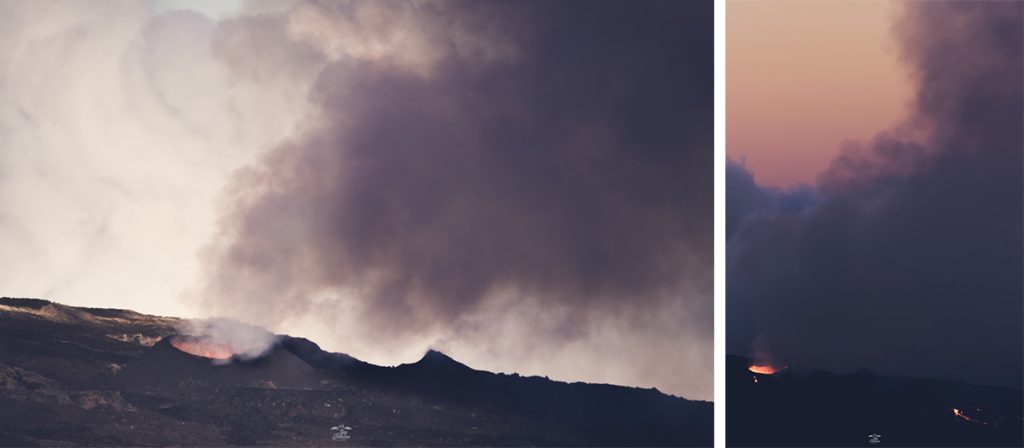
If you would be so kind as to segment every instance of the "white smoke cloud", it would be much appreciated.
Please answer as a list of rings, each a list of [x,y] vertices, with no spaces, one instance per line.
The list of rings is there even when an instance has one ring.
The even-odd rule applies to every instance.
[[[195,319],[184,321],[178,330],[183,335],[202,338],[216,345],[227,348],[236,357],[245,360],[258,358],[268,352],[276,344],[278,337],[261,327],[223,318],[212,318],[210,319]]]
[[[213,235],[215,199],[229,173],[286,136],[302,116],[304,100],[288,83],[302,83],[301,79],[273,80],[275,89],[235,79],[216,55],[217,23],[202,14],[144,2],[0,1],[0,257],[7,261],[0,275],[0,288],[8,295],[49,297],[68,303],[118,307],[165,314],[184,314],[189,312],[174,300],[197,276],[196,250]]]
[[[448,13],[444,3],[385,1],[347,1],[333,4],[329,7],[316,3],[300,3],[288,14],[287,27],[292,38],[316,49],[332,61],[344,58],[373,61],[383,61],[424,76],[429,76],[441,60],[453,53],[464,58],[472,58],[488,62],[514,57],[516,49],[508,40],[496,39],[498,31],[480,27],[478,19],[451,19],[456,16]]]

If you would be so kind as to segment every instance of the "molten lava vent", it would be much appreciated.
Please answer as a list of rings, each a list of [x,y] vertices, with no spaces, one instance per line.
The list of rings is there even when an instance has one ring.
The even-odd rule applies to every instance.
[[[767,375],[771,375],[785,369],[787,367],[776,367],[766,363],[754,363],[748,367],[748,371],[758,374]]]
[[[237,354],[225,344],[214,341],[207,337],[189,336],[179,335],[171,338],[170,343],[172,346],[183,352],[196,356],[218,360],[229,360]]]
[[[973,418],[967,415],[961,410],[957,408],[951,408],[954,416],[959,419],[968,422],[984,425],[989,425],[989,423],[985,421],[975,418]],[[977,409],[977,411],[981,412],[981,409]]]

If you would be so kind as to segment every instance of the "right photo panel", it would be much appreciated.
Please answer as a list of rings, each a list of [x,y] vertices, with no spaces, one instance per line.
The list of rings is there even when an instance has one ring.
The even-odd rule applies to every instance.
[[[726,244],[726,443],[730,446],[1020,446],[1024,432],[1024,279],[1024,32],[1024,3],[1017,1],[728,1],[726,5],[726,111],[727,117]]]

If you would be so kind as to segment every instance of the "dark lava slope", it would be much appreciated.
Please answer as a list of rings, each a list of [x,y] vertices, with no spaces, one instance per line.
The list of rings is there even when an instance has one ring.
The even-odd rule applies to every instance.
[[[1,298],[0,303],[0,446],[76,445],[132,446],[201,445],[350,446],[478,446],[482,445],[707,446],[712,444],[712,405],[662,394],[655,390],[593,384],[555,382],[544,378],[499,374],[474,370],[438,352],[430,351],[419,362],[393,367],[374,366],[343,354],[325,352],[308,340],[283,336],[271,351],[260,358],[221,365],[179,351],[168,342],[182,322],[176,319],[144,315],[130,311],[70,307],[42,300]]]
[[[865,371],[843,375],[814,370],[787,369],[773,375],[760,375],[748,371],[749,359],[729,356],[726,365],[727,446],[946,446],[967,447],[990,446],[1021,447],[1024,439],[1024,392],[1007,388],[980,386],[951,381],[886,377]]]

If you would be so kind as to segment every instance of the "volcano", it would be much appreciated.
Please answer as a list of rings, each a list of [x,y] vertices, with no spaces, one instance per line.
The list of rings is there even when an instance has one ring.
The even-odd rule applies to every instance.
[[[758,374],[751,380],[751,360],[729,355],[726,367],[727,409],[727,446],[908,446],[1021,446],[1024,441],[1024,391],[1006,388],[973,385],[953,381],[889,377],[866,371],[844,374],[792,367],[769,374]]]
[[[258,357],[239,356],[231,348],[203,336],[179,334],[184,321],[122,310],[71,307],[44,300],[0,298],[0,446],[84,445],[88,446],[245,445],[303,446],[471,446],[494,445],[573,446],[710,446],[712,442],[712,404],[670,396],[654,390],[600,384],[564,383],[543,378],[478,371],[438,351],[429,351],[418,362],[391,367],[376,366],[341,353],[327,352],[308,339],[277,335],[275,346]]]

